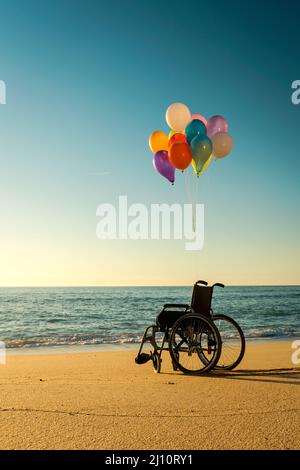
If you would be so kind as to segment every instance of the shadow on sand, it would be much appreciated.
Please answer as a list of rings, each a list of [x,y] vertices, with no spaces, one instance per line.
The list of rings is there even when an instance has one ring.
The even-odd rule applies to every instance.
[[[228,379],[241,380],[260,382],[264,382],[285,384],[296,385],[300,385],[300,368],[281,368],[279,369],[238,369],[235,371],[215,371],[209,376],[216,378],[220,377]]]
[[[300,368],[281,368],[279,369],[238,369],[235,371],[227,371],[215,370],[207,374],[203,374],[198,376],[199,378],[204,377],[208,377],[214,379],[223,378],[221,379],[237,380],[257,382],[277,383],[282,384],[296,385],[300,385]],[[179,372],[167,373],[161,372],[162,375],[177,375]],[[196,377],[192,373],[190,376]]]

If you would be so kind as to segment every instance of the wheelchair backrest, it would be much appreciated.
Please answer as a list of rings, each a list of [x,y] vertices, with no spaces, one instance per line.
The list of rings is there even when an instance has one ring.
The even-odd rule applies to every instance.
[[[195,283],[193,290],[191,305],[192,309],[197,313],[207,316],[211,316],[211,307],[213,288],[196,284]]]

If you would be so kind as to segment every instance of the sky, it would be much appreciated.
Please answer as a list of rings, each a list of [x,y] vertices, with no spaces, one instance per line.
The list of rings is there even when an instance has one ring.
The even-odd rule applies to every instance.
[[[137,285],[192,285],[197,278],[234,285],[300,284],[300,260],[299,239],[300,105],[291,104],[292,82],[300,78],[299,61],[300,9],[298,1],[189,1],[134,1],[55,0],[51,2],[2,0],[0,16],[0,79],[6,82],[6,105],[0,105],[0,286]],[[129,203],[188,203],[185,186],[185,176],[177,171],[175,186],[171,185],[154,171],[147,137],[156,129],[168,132],[165,116],[166,109],[172,102],[184,102],[193,112],[209,117],[218,113],[226,117],[235,144],[231,155],[210,165],[199,179],[197,202],[205,204],[205,238],[203,250],[196,252],[186,251],[182,240],[99,240],[96,236],[96,209],[100,203],[117,203],[119,195],[126,195]]]

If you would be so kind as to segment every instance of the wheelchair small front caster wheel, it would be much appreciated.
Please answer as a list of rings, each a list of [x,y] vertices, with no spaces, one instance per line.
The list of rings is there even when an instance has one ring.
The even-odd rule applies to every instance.
[[[160,373],[161,367],[161,358],[160,358],[158,353],[153,353],[152,355],[152,359],[154,370],[156,373]]]

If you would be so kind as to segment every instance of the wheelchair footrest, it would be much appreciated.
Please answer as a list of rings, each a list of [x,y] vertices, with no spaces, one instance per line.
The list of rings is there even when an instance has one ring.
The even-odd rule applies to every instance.
[[[135,359],[136,364],[144,364],[148,362],[148,361],[152,359],[152,355],[151,354],[141,353]]]

